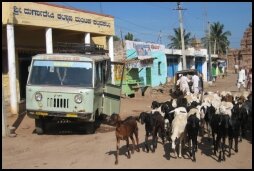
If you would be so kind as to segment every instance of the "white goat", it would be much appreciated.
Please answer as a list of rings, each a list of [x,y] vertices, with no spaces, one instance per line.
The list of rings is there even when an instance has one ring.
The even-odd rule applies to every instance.
[[[226,114],[230,116],[230,118],[232,114],[231,109],[233,108],[233,104],[230,102],[228,102],[222,101],[219,107],[219,112],[222,114]]]
[[[174,150],[174,154],[176,158],[176,153],[175,148],[176,144],[175,143],[176,139],[179,139],[179,156],[181,159],[182,155],[181,148],[181,144],[185,137],[185,129],[187,122],[187,112],[185,108],[183,107],[179,107],[169,112],[172,113],[174,112],[174,118],[172,122],[172,133],[171,137],[172,143],[172,149]]]

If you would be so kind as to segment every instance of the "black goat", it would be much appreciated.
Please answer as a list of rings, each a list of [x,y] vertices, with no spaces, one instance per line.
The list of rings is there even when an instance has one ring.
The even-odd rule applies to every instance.
[[[190,110],[190,109],[195,108],[199,105],[200,105],[202,104],[195,101],[192,101],[189,107],[188,105],[186,108],[187,112],[191,111]]]
[[[152,114],[150,113],[142,112],[139,117],[141,124],[145,124],[146,135],[145,136],[145,146],[148,153],[149,151],[149,149],[147,141],[149,136],[152,135],[153,148],[152,152],[155,152],[155,150],[157,147],[157,139],[158,141],[157,134],[159,130],[160,130],[162,142],[163,142],[164,145],[164,141],[165,134],[164,127],[164,120],[160,113],[156,111]]]
[[[176,103],[177,103],[177,107],[183,107],[187,108],[188,104],[188,102],[186,98],[184,96],[180,96],[179,98],[178,96]]]
[[[199,123],[200,121],[196,115],[196,113],[191,115],[190,115],[187,120],[186,131],[187,131],[188,141],[188,145],[190,149],[189,149],[190,157],[193,157],[193,161],[196,161],[195,153],[197,150],[197,139],[199,128]],[[192,142],[192,146],[190,146],[190,141]]]
[[[240,107],[239,115],[240,125],[240,141],[242,141],[242,138],[245,137],[246,132],[247,128],[248,120],[249,111],[247,106],[245,106],[245,103],[244,105]]]
[[[218,151],[218,147],[220,147],[218,161],[224,160],[224,161],[226,160],[225,155],[225,140],[228,135],[229,125],[229,119],[230,119],[229,115],[225,114],[214,114],[216,115],[212,115],[211,124],[213,140],[214,148],[214,154],[216,157],[216,151]],[[215,134],[217,134],[216,141],[215,140]],[[222,144],[221,142],[222,139]]]
[[[232,111],[231,109],[232,114],[229,122],[230,123],[229,126],[228,137],[229,135],[229,158],[231,155],[231,151],[233,140],[234,138],[235,142],[235,152],[238,152],[238,138],[240,134],[240,117],[239,119],[240,108],[239,104],[235,104],[237,105],[234,105]]]
[[[212,118],[215,114],[216,109],[211,105],[212,106],[207,106],[207,108],[203,107],[205,106],[201,107],[201,110],[203,110],[205,114],[204,120],[206,124],[208,135],[209,140],[210,142],[211,132],[211,122]]]
[[[161,110],[161,111],[165,113],[164,117],[165,125],[165,133],[168,140],[171,141],[171,140],[170,136],[171,138],[172,126],[172,122],[174,118],[174,113],[170,112],[175,109],[172,105],[172,101],[170,102],[166,102],[166,103],[162,105]]]
[[[153,101],[151,105],[151,108],[154,109],[158,108],[164,103],[160,103],[156,101]]]
[[[181,91],[182,90],[176,89],[174,92],[171,88],[169,92],[171,97],[176,99],[177,98],[184,95],[186,94]]]

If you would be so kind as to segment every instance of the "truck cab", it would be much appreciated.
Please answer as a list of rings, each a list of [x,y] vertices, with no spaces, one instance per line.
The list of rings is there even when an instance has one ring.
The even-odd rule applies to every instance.
[[[26,108],[28,116],[35,119],[35,125],[37,134],[43,134],[45,128],[44,126],[48,119],[64,119],[74,121],[81,121],[90,126],[87,130],[88,133],[94,133],[95,129],[94,125],[97,118],[102,114],[110,116],[113,113],[120,113],[120,100],[122,80],[124,69],[123,63],[109,61],[111,59],[106,55],[102,55],[63,53],[58,53],[56,54],[39,54],[33,57],[31,63],[26,88]]]

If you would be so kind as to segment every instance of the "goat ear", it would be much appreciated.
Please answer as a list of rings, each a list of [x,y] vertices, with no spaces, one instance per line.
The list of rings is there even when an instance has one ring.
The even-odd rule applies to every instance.
[[[175,109],[169,112],[170,113],[174,113],[175,111]]]

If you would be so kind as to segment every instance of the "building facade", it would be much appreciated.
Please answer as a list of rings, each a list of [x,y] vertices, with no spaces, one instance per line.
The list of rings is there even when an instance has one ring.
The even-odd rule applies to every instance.
[[[208,75],[208,58],[207,49],[202,49],[188,48],[185,50],[186,60],[186,65],[187,69],[195,69],[199,71],[199,73],[203,73],[203,77],[204,81],[207,81]],[[173,78],[176,72],[182,70],[182,50],[178,49],[165,49],[165,53],[167,58],[167,75],[170,81]],[[216,57],[216,55],[211,56],[214,57]]]
[[[227,57],[228,59],[228,71],[231,72],[236,72],[235,68],[234,68],[236,64],[239,68],[240,66],[244,66],[247,68],[252,68],[252,27],[248,27],[245,31],[241,40],[241,45],[240,49],[230,49]]]
[[[76,43],[93,44],[97,44],[102,46],[109,51],[109,55],[113,61],[114,60],[113,49],[114,21],[114,17],[109,15],[104,15],[92,12],[41,2],[2,2],[2,75],[4,74],[8,80],[10,89],[10,99],[11,113],[16,114],[18,113],[18,103],[21,99],[25,99],[25,89],[28,72],[28,67],[30,64],[32,56],[39,53],[52,53],[56,52],[58,42]]]
[[[158,44],[141,42],[131,41],[126,40],[125,42],[126,46],[126,59],[132,59],[136,58],[142,61],[138,63],[137,69],[138,67],[139,69],[138,73],[140,80],[144,81],[144,85],[147,85],[153,87],[158,86],[161,84],[165,84],[167,80],[166,56],[165,55],[165,46],[163,45]]]

